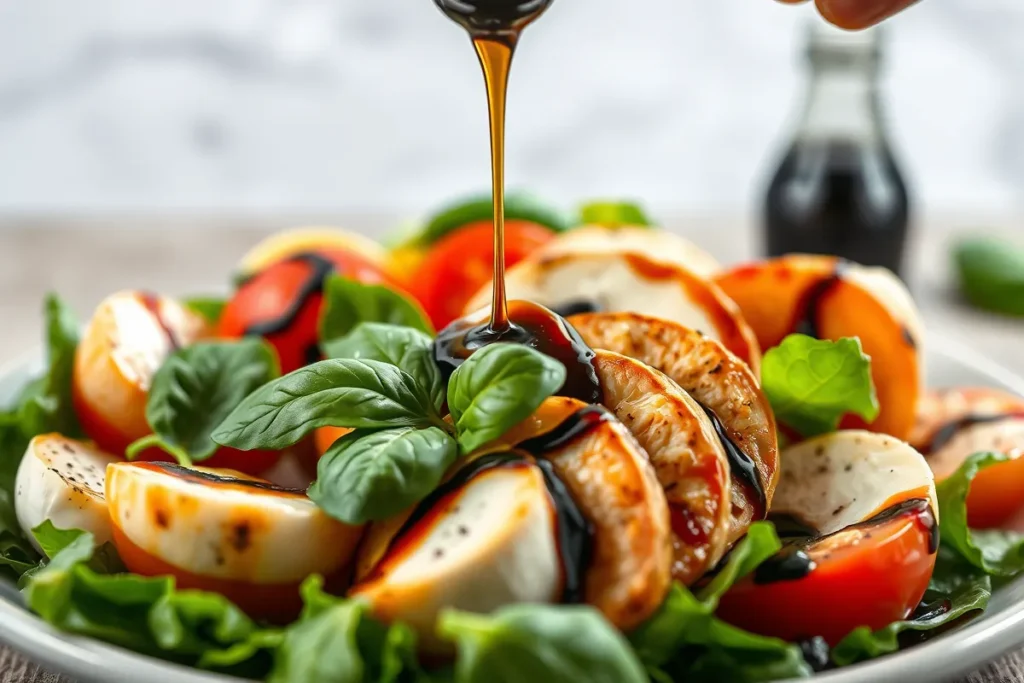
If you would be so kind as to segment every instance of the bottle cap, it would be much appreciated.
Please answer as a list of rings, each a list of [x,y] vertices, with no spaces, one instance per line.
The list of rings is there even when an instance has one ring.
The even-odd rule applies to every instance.
[[[807,55],[813,64],[846,67],[863,66],[876,67],[881,57],[883,29],[876,27],[858,31],[849,31],[838,28],[816,15],[808,27]]]

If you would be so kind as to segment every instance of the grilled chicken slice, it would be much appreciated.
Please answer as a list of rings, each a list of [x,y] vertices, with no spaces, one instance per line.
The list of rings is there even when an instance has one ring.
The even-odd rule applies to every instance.
[[[726,551],[730,528],[731,498],[730,470],[725,449],[710,420],[699,404],[665,375],[639,361],[609,351],[597,350],[594,362],[602,387],[604,405],[625,424],[648,454],[669,503],[673,546],[672,578],[689,586],[716,565]]]
[[[906,287],[892,272],[882,268],[869,268],[827,256],[793,255],[762,262],[739,266],[716,277],[715,281],[740,308],[744,317],[756,334],[760,347],[766,350],[779,344],[787,334],[799,332],[823,339],[836,340],[847,337],[858,337],[866,354],[872,358],[872,373],[881,410],[875,421],[867,426],[859,416],[850,416],[842,422],[845,428],[865,428],[907,440],[914,425],[917,403],[923,391],[924,371],[923,354],[924,332],[918,311]]]
[[[15,509],[19,524],[39,552],[44,552],[31,533],[33,529],[48,520],[58,529],[78,529],[92,533],[99,544],[111,539],[110,517],[104,495],[104,488],[107,465],[117,459],[88,444],[56,434],[36,436],[31,440],[18,468],[15,485]]]
[[[730,545],[744,535],[751,522],[762,518],[770,506],[779,475],[778,447],[774,417],[769,404],[750,368],[716,341],[677,323],[632,313],[572,315],[568,320],[588,345],[596,349],[606,349],[641,361],[668,376],[703,407],[711,411],[723,427],[728,440],[737,449],[729,451],[732,479]]]
[[[524,425],[519,435],[526,439],[513,452],[496,445],[460,466],[435,494],[408,513],[371,526],[359,553],[354,594],[368,600],[375,614],[384,619],[400,619],[416,626],[426,651],[444,652],[447,647],[433,638],[433,624],[442,606],[484,613],[511,602],[581,601],[596,606],[615,625],[626,630],[636,626],[658,609],[670,585],[671,546],[667,503],[646,455],[626,428],[604,409],[568,399],[557,399],[549,418]],[[566,538],[581,538],[579,521],[588,529],[584,550]],[[509,460],[506,465],[480,467],[491,461]]]
[[[761,354],[756,338],[737,307],[718,287],[680,266],[656,261],[637,252],[571,252],[546,256],[542,253],[519,263],[506,272],[506,286],[509,298],[534,301],[564,315],[585,312],[635,312],[678,322],[721,342],[728,349],[758,372]],[[473,312],[489,303],[492,288],[489,283],[470,303],[465,313]]]

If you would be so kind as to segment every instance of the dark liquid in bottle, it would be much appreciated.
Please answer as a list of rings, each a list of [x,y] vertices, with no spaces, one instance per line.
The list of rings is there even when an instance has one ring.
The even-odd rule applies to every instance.
[[[798,141],[789,152],[770,185],[767,200],[767,252],[772,257],[794,252],[837,255],[865,265],[883,266],[899,274],[902,264],[909,217],[909,203],[905,184],[888,149],[883,145],[861,144],[839,141]]]

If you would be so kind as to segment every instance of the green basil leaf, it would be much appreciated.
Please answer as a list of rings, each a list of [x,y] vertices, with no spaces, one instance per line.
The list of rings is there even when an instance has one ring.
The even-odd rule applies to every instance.
[[[242,450],[280,450],[296,443],[317,428],[327,426],[357,428],[383,428],[409,426],[427,426],[441,422],[425,390],[406,372],[390,364],[371,360],[333,359],[312,364],[262,386],[251,394],[229,415],[212,436],[214,442]]]
[[[305,605],[302,617],[284,632],[269,683],[361,683],[368,680],[377,683],[398,683],[405,672],[413,672],[415,680],[420,680],[420,670],[416,661],[415,634],[405,625],[384,626],[368,618],[366,603],[331,596],[322,592],[322,578],[313,575],[304,583],[301,589]]]
[[[28,606],[50,624],[67,632],[95,638],[143,653],[189,664],[198,664],[207,660],[219,668],[233,668],[259,656],[264,646],[272,647],[273,639],[223,596],[195,591],[176,591],[171,577],[149,578],[124,573],[102,574],[94,568],[102,563],[92,534],[76,530],[58,531],[44,524],[36,531],[37,537],[60,548],[49,563],[28,578],[24,591]]]
[[[322,346],[326,357],[379,361],[392,364],[408,372],[428,393],[435,409],[440,410],[444,400],[444,384],[434,358],[432,337],[421,331],[413,328],[380,323],[360,323],[351,333],[341,338],[327,342]]]
[[[863,353],[859,339],[848,338],[837,341],[819,340],[804,335],[794,334],[785,338],[780,345],[767,351],[762,362],[762,385],[778,420],[807,437],[835,431],[841,418],[848,413],[855,413],[870,422],[878,416],[879,407],[870,369],[870,358]]]
[[[430,427],[425,429],[407,428],[390,429],[367,434],[361,431],[351,433],[335,442],[319,461],[317,479],[308,490],[309,497],[328,514],[348,524],[357,524],[385,519],[420,501],[438,486],[448,468],[458,456],[458,446],[447,432],[437,427]]]
[[[780,551],[782,544],[773,526],[766,522],[756,522],[750,526],[745,537],[729,553],[723,564],[709,583],[697,593],[697,598],[712,611],[717,608],[718,600],[738,581],[754,571],[757,567]]]
[[[538,605],[514,605],[485,616],[449,610],[441,613],[437,628],[439,635],[457,644],[456,679],[458,683],[558,683],[564,681],[586,681],[590,683],[647,683],[646,673],[622,635],[593,608]]]
[[[581,206],[579,224],[584,225],[598,225],[615,228],[620,227],[649,227],[654,225],[642,207],[635,203],[619,201],[593,201]]]
[[[222,298],[212,297],[193,297],[184,300],[184,304],[187,308],[203,317],[210,325],[217,325],[228,302]]]
[[[0,549],[0,565],[10,566],[18,575],[23,569],[22,565],[36,555],[25,540],[15,513],[15,484],[17,471],[28,444],[29,440],[23,433],[16,412],[0,413],[0,541],[4,542]]]
[[[1024,316],[1024,249],[1018,244],[990,237],[965,239],[955,246],[954,259],[962,293],[970,303],[979,308],[1009,315]]]
[[[157,439],[147,437],[131,445],[128,450],[129,459],[149,446],[158,445],[168,452],[188,461],[200,462],[213,456],[219,447],[211,437],[212,433],[250,393],[280,375],[278,362],[272,349],[261,339],[251,338],[237,341],[201,342],[175,352],[162,365],[154,376],[147,401],[146,414],[149,425]]]
[[[324,343],[348,335],[361,323],[369,322],[384,323],[412,328],[431,335],[433,329],[421,307],[406,296],[386,286],[362,284],[354,280],[333,274],[327,280],[324,287],[324,303],[320,321],[320,341]]]
[[[1024,570],[1024,534],[999,530],[970,530],[967,521],[967,495],[972,481],[980,471],[1010,460],[1006,455],[999,453],[978,453],[969,457],[954,474],[937,485],[940,525],[940,536],[942,543],[956,550],[967,562],[990,575],[1004,577],[1013,576]]]
[[[767,522],[755,522],[749,529],[747,534],[732,550],[711,581],[695,595],[680,586],[674,588],[657,613],[630,634],[630,639],[642,661],[648,666],[661,667],[684,648],[694,646],[703,647],[718,646],[713,642],[708,642],[706,632],[720,598],[736,582],[753,571],[758,566],[781,549],[781,543],[772,525]],[[788,661],[790,654],[778,652],[779,659]],[[773,644],[767,648],[774,653],[775,649]]]
[[[872,632],[867,626],[856,629],[833,648],[831,656],[834,663],[843,666],[895,652],[900,648],[901,642],[916,633],[940,630],[954,625],[965,616],[985,609],[992,594],[991,579],[982,571],[967,563],[949,547],[942,547],[939,552],[934,573],[923,601],[925,605],[934,605],[937,609],[924,609],[921,615],[909,620],[895,622],[882,629]]]
[[[447,391],[447,400],[463,452],[468,453],[482,445],[499,437],[534,412],[542,402],[561,388],[565,381],[566,369],[561,363],[529,347],[510,344],[493,344],[477,351],[452,374]]]
[[[54,293],[46,297],[44,312],[46,330],[47,370],[43,376],[26,386],[18,400],[17,413],[23,435],[28,438],[45,432],[57,432],[69,436],[76,436],[81,432],[72,403],[71,390],[74,357],[78,342],[78,322],[72,311]]]

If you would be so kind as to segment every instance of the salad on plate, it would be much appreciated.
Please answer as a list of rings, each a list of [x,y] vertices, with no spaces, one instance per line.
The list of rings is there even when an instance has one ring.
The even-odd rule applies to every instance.
[[[695,244],[658,227],[635,205],[602,201],[571,214],[515,192],[507,198],[506,279],[510,333],[485,339],[476,333],[489,318],[493,259],[490,196],[452,203],[389,246],[337,228],[283,231],[252,248],[232,275],[230,297],[179,298],[143,291],[117,291],[101,303],[83,326],[55,294],[45,300],[46,367],[0,415],[0,578],[17,583],[27,608],[58,629],[187,666],[273,682],[751,682],[805,677],[907,648],[981,612],[997,586],[1024,570],[1024,460],[1024,398],[984,387],[924,387],[925,332],[909,292],[892,273],[823,256],[797,255],[725,268]]]

